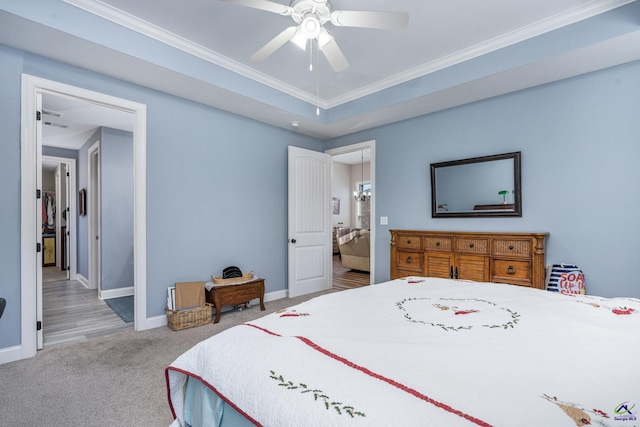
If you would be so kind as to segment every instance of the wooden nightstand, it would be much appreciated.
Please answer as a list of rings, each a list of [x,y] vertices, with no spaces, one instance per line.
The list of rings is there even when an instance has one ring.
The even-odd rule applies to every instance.
[[[215,323],[219,322],[221,310],[224,305],[244,304],[253,299],[259,298],[261,310],[265,311],[264,300],[264,294],[265,290],[264,283],[264,279],[259,278],[254,280],[240,284],[231,285],[215,286],[209,291],[206,291],[206,301],[213,304],[216,310]]]

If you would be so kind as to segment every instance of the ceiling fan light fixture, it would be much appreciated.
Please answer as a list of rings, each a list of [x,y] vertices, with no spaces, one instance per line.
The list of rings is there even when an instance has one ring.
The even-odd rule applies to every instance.
[[[321,23],[315,15],[311,14],[303,19],[300,25],[300,30],[303,35],[308,39],[315,39],[320,34],[322,27]]]
[[[295,34],[290,40],[293,43],[305,52],[308,40],[308,39],[302,32],[299,28]]]

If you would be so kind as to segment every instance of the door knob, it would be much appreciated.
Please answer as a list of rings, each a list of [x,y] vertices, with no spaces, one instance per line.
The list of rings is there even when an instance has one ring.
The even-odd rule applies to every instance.
[[[294,244],[296,243],[296,239],[291,239],[290,242]]]

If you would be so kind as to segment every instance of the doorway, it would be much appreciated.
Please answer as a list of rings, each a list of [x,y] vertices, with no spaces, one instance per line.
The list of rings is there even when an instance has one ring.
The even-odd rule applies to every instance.
[[[334,161],[344,157],[346,164],[353,165],[353,170],[357,169],[356,175],[353,179],[349,178],[348,183],[340,189],[332,188],[334,195],[333,217],[337,217],[334,226],[342,224],[351,228],[369,228],[369,271],[368,284],[375,284],[375,241],[376,237],[375,212],[375,139],[356,144],[340,147],[326,151]],[[354,199],[353,190],[363,189],[370,191],[369,197],[365,204],[366,208],[356,202],[350,202]],[[356,287],[363,281],[352,274],[350,277],[345,277],[345,283],[352,282]],[[341,281],[335,277],[337,273],[349,273],[344,269],[334,261],[334,281]],[[345,216],[343,210],[345,203],[349,204],[350,208]],[[362,152],[368,152],[368,158],[366,162]],[[332,252],[336,252],[337,241]],[[336,169],[332,166],[332,176]],[[345,286],[338,282],[337,287]],[[366,169],[368,163],[368,175]]]
[[[133,151],[134,173],[133,185],[134,213],[133,223],[134,233],[134,303],[135,309],[134,330],[148,329],[153,326],[148,324],[146,316],[146,105],[24,74],[22,78],[22,115],[21,178],[21,212],[23,221],[21,227],[21,311],[22,315],[21,358],[33,357],[42,345],[42,277],[41,269],[42,253],[33,250],[35,241],[41,247],[42,239],[37,226],[42,210],[33,194],[41,185],[40,173],[42,161],[42,121],[39,114],[33,113],[42,111],[42,94],[51,94],[77,98],[102,107],[129,113],[133,119]]]
[[[70,196],[76,192],[76,159],[42,155],[42,162],[43,190],[54,189],[55,211],[54,221],[55,233],[55,267],[48,269],[56,279],[62,279],[66,280],[75,279],[77,268],[76,260],[77,248],[76,239],[77,233],[76,208],[75,197]],[[45,177],[48,173],[50,177],[47,181]],[[43,274],[43,281],[48,280]],[[49,180],[49,184],[44,183]]]

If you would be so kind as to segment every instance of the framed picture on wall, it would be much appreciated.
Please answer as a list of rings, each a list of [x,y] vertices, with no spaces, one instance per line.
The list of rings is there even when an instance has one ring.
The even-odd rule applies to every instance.
[[[86,214],[86,189],[82,188],[79,192],[78,199],[78,205],[79,215],[81,216],[85,216]]]
[[[336,197],[333,197],[333,215],[339,215],[340,213],[340,199]]]

